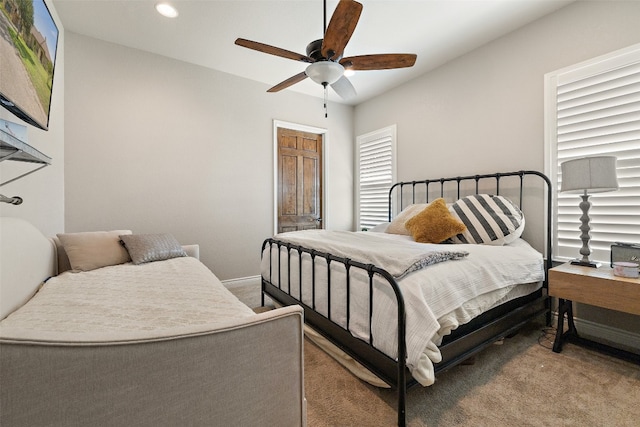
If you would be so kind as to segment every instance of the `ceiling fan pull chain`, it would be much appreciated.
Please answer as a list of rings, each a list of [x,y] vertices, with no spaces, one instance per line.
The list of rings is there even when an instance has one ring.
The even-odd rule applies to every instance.
[[[325,83],[323,84],[324,88],[324,102],[325,118],[329,117],[328,116],[327,103],[328,105],[327,97],[328,99],[328,93],[327,84]]]

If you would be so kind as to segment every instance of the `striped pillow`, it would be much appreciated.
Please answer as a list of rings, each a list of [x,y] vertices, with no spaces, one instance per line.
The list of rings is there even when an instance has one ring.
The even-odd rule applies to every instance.
[[[524,229],[525,223],[524,215],[518,207],[505,197],[485,194],[477,194],[461,198],[450,207],[451,214],[467,226],[466,231],[451,238],[452,243],[464,243],[498,245],[508,244],[520,237]]]

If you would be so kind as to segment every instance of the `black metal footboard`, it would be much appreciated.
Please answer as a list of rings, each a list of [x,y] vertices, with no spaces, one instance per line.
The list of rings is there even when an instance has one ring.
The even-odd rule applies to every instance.
[[[266,295],[284,305],[299,304],[305,309],[305,322],[398,391],[398,426],[406,425],[406,394],[408,386],[415,383],[406,366],[406,315],[403,295],[394,277],[385,270],[370,264],[365,264],[273,238],[265,240],[262,246],[262,254],[268,251],[269,271],[262,274],[262,304]],[[453,196],[460,198],[465,189],[464,182],[469,181],[476,186],[466,193],[475,194],[481,191],[499,195],[501,179],[508,177],[519,179],[519,206],[522,210],[524,182],[526,176],[541,177],[546,198],[536,208],[544,207],[546,225],[545,242],[545,276],[543,288],[527,296],[516,299],[487,312],[460,328],[444,340],[440,348],[444,360],[435,366],[436,373],[454,366],[496,340],[514,332],[531,320],[545,314],[550,323],[550,305],[546,290],[548,271],[551,265],[551,183],[545,175],[535,171],[511,172],[417,181],[401,182],[393,185],[389,193],[389,220],[392,216],[392,208],[396,203],[400,209],[409,203],[417,203],[417,188],[424,187],[424,194],[421,200],[429,202],[430,184],[440,184],[439,197],[445,197],[445,184],[452,182],[457,184]],[[374,277],[378,277],[393,290],[397,305],[397,361],[374,347],[375,337],[372,330]],[[353,336],[349,330],[351,283],[351,273],[356,270],[365,271],[369,279],[369,342]],[[346,329],[331,319],[331,286],[346,287]],[[315,306],[315,283],[320,274],[327,278],[328,307],[326,315],[320,313]],[[311,279],[312,294],[310,303],[303,302],[302,279],[302,257],[309,257],[312,266]],[[343,266],[345,273],[345,283],[331,284],[331,263],[337,263]],[[300,261],[296,264],[298,281],[292,284],[292,254]],[[478,183],[485,180],[496,181],[492,191]],[[316,271],[316,257],[324,258],[326,265]],[[277,269],[273,267],[273,253],[277,253]],[[297,287],[298,298],[292,295],[293,287]],[[286,279],[284,284],[282,268],[286,268]],[[405,195],[407,187],[410,189],[410,196]]]
[[[262,248],[263,257],[267,246],[269,251],[269,278],[262,277],[262,302],[264,306],[264,294],[268,295],[275,300],[286,305],[298,304],[302,306],[305,312],[305,322],[391,386],[397,388],[398,398],[398,425],[405,426],[405,406],[408,372],[406,365],[406,315],[403,295],[394,277],[385,270],[370,264],[366,264],[275,239],[269,238],[264,241]],[[397,331],[398,335],[397,360],[394,360],[373,346],[375,337],[373,333],[372,322],[374,306],[373,302],[374,276],[382,278],[394,292],[397,306]],[[369,279],[369,343],[356,338],[349,332],[351,285],[352,272],[357,269],[366,271]],[[346,305],[346,329],[334,322],[331,317],[331,266],[333,262],[342,264],[345,269],[345,283],[338,286],[345,286],[347,298]],[[311,278],[312,305],[305,304],[302,300],[302,254],[309,254],[312,269]],[[319,313],[316,309],[316,276],[324,273],[327,278],[327,292],[328,316]],[[286,250],[287,281],[282,283],[282,270],[273,272],[272,251],[277,251],[278,266],[282,266],[282,248]],[[291,283],[291,253],[297,253],[298,283]],[[326,266],[321,273],[316,271],[315,257],[325,258]],[[298,286],[299,299],[291,295],[292,286]],[[274,285],[274,274],[277,278],[278,286]]]

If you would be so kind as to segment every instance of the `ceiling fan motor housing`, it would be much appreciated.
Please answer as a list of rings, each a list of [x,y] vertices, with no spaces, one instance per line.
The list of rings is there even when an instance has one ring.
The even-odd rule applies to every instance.
[[[306,50],[307,56],[316,61],[328,60],[328,58],[323,58],[321,51],[322,47],[323,39],[318,39],[308,44]],[[334,61],[337,61],[341,58],[330,58]]]

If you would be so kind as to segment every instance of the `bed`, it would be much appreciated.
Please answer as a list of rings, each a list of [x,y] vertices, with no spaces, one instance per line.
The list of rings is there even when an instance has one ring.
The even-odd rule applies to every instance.
[[[57,238],[46,238],[31,224],[18,218],[0,217],[1,268],[0,331],[0,425],[13,426],[161,426],[260,425],[266,421],[281,425],[306,425],[303,374],[302,310],[295,306],[258,314],[238,300],[198,258],[199,247],[195,245],[182,246],[170,235],[136,235],[127,230],[62,234]]]
[[[488,345],[515,333],[526,323],[541,316],[550,321],[547,276],[551,254],[551,184],[546,176],[536,171],[518,171],[395,183],[389,192],[389,223],[363,232],[312,230],[284,233],[263,241],[261,270],[263,296],[268,296],[278,305],[299,305],[303,307],[309,336],[359,377],[377,386],[396,388],[398,398],[398,425],[406,425],[406,388],[418,383],[426,386],[433,383],[437,373],[461,363]],[[439,242],[443,229],[448,237],[442,243],[418,243],[434,238]]]

